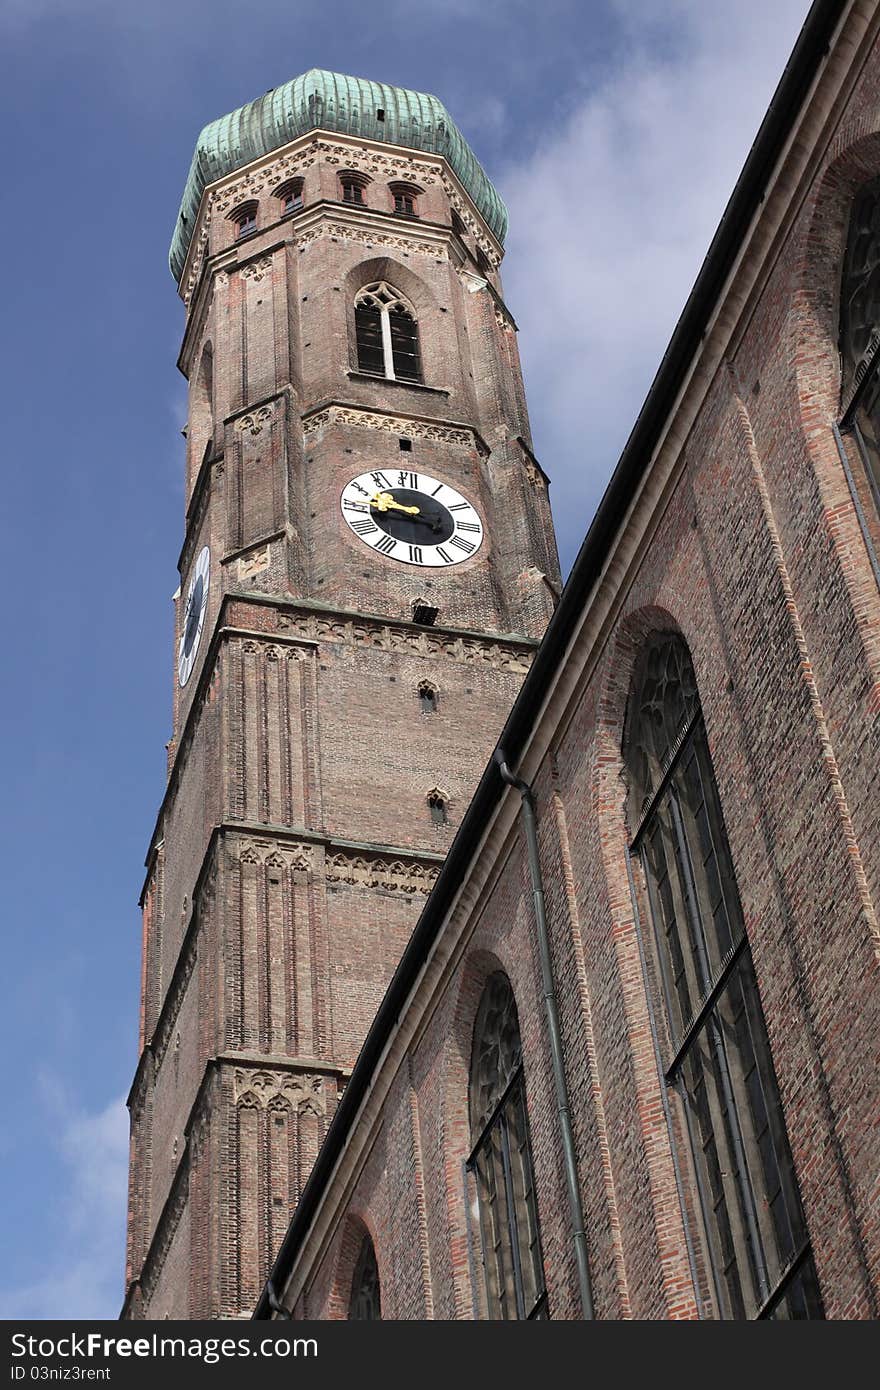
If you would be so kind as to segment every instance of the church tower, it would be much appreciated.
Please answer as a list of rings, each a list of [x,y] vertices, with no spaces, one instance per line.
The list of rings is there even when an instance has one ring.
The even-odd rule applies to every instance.
[[[179,364],[189,383],[185,533],[180,556],[167,786],[149,849],[144,894],[140,1056],[132,1088],[126,1317],[232,1318],[250,1315],[364,1037],[519,687],[555,601],[560,578],[544,475],[532,453],[515,333],[498,277],[507,217],[501,200],[442,104],[427,95],[313,70],[204,128],[197,144],[172,244],[171,264],[187,313]]]

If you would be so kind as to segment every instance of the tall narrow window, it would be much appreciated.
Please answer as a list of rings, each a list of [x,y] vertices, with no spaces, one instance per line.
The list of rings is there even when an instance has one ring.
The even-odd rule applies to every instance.
[[[490,1319],[537,1319],[546,1317],[546,1297],[524,1086],[521,1041],[516,1004],[508,977],[500,971],[489,976],[479,1006],[474,1029],[469,1086],[469,1103],[472,1152],[467,1164],[476,1181],[487,1313]]]
[[[422,381],[418,326],[412,307],[396,289],[384,282],[376,282],[359,291],[355,303],[355,322],[359,370],[414,383]]]
[[[353,1276],[348,1315],[349,1320],[381,1320],[381,1304],[379,1274],[374,1247],[369,1235],[365,1235],[361,1247]]]
[[[880,183],[879,179],[865,186],[854,200],[851,213],[841,292],[840,343],[845,411],[842,426],[853,430],[864,471],[864,499],[869,511],[873,503],[872,523],[880,517]],[[880,534],[874,525],[875,543]]]
[[[708,1299],[722,1318],[822,1318],[822,1307],[789,1145],[689,652],[676,633],[657,636],[644,652],[631,690],[625,753],[631,781],[631,819],[637,827],[631,850],[643,863],[668,1024],[669,1050],[665,1080],[678,1093],[689,1143],[696,1211],[702,1226],[702,1261]]]

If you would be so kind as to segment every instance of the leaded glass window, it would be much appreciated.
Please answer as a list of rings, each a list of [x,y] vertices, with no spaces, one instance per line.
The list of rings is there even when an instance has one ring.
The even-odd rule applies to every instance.
[[[720,1318],[821,1318],[823,1313],[740,902],[689,652],[676,633],[657,635],[644,651],[631,691],[624,751],[630,779],[630,820],[637,827],[631,850],[644,867],[658,970],[666,1012],[668,1047],[666,1083],[678,1093],[690,1154],[690,1169],[705,1280],[704,1301]]]
[[[376,282],[360,290],[355,301],[355,323],[359,370],[403,381],[422,382],[418,326],[412,306],[394,287],[384,282]]]
[[[381,1304],[379,1274],[374,1247],[369,1235],[365,1235],[361,1247],[353,1276],[348,1316],[349,1320],[381,1320]]]
[[[502,971],[490,975],[482,995],[474,1030],[469,1089],[470,1126],[473,1149],[467,1166],[475,1178],[485,1287],[485,1306],[489,1319],[534,1319],[546,1317],[546,1296],[524,1084],[521,1041],[516,1005],[509,979]]]

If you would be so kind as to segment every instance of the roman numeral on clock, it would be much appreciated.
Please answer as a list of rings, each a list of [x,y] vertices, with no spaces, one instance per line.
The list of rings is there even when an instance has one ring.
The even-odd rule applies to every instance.
[[[372,472],[370,475],[377,486],[378,487],[389,488],[391,485],[388,479],[383,472]]]
[[[451,505],[447,508],[451,512],[455,512],[464,509],[470,509],[470,504],[466,502],[462,502],[460,503]]]
[[[419,490],[419,474],[416,472],[409,472],[401,470],[398,474],[398,486],[407,488],[413,490]]]
[[[370,535],[379,530],[373,521],[368,518],[360,520],[355,520],[350,523],[353,529],[360,535]]]
[[[343,503],[344,510],[358,512],[369,515],[369,506],[365,503],[345,499]]]
[[[436,550],[437,554],[443,559],[444,563],[454,563],[454,557],[447,553],[443,546],[437,545]]]
[[[459,520],[456,523],[456,531],[462,531],[479,532],[480,528],[479,524],[466,522]]]
[[[470,541],[453,535],[449,542],[450,546],[454,546],[468,554],[472,553],[476,548],[474,544]]]
[[[423,564],[423,558],[422,549],[423,548],[409,544],[409,559],[411,563]]]
[[[396,539],[389,535],[385,535],[382,540],[376,543],[374,547],[375,550],[385,554],[391,554],[395,550],[397,543]]]

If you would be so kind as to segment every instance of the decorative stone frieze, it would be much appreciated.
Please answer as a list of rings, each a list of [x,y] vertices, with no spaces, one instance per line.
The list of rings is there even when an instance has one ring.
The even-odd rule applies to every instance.
[[[268,255],[246,264],[241,269],[240,274],[243,279],[258,282],[262,281],[272,270],[272,257]]]
[[[414,861],[394,860],[343,853],[338,853],[328,857],[326,864],[326,876],[328,883],[342,883],[409,894],[420,893],[426,895],[430,892],[439,871],[438,866]]]
[[[263,1069],[235,1068],[233,1086],[235,1104],[240,1107],[262,1110],[288,1110],[300,1114],[308,1112],[320,1117],[326,1114],[325,1078],[319,1074],[306,1074],[290,1072],[273,1072]]]
[[[369,247],[378,246],[385,248],[389,247],[408,253],[413,252],[430,256],[434,259],[445,259],[448,253],[445,244],[436,240],[402,236],[372,224],[326,222],[322,221],[306,229],[295,238],[298,249],[302,250],[315,241],[328,237],[334,240],[359,242]]]
[[[307,417],[303,422],[303,433],[307,436],[329,425],[343,425],[385,432],[399,436],[404,435],[410,438],[452,445],[465,448],[479,448],[475,433],[471,430],[405,417],[350,407],[331,406]]]
[[[235,428],[240,432],[248,432],[253,436],[259,435],[267,422],[271,420],[274,412],[272,405],[264,405],[255,410],[250,412],[238,418],[235,422]]]

